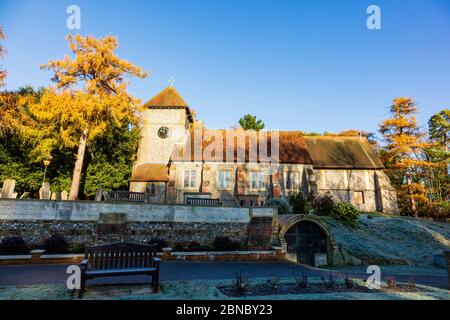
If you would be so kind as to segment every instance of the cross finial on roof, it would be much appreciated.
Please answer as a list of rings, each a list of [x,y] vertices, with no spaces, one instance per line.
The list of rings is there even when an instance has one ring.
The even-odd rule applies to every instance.
[[[175,81],[173,77],[170,77],[169,82],[170,83],[170,87],[173,87],[173,84]]]

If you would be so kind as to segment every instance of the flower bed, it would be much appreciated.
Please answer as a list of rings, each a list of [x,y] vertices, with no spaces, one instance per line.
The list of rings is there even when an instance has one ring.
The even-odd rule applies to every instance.
[[[427,291],[420,287],[411,287],[407,285],[397,285],[393,287],[383,286],[380,290],[370,289],[365,286],[357,285],[351,288],[349,288],[344,285],[336,285],[332,289],[321,283],[312,284],[304,288],[300,287],[297,283],[282,283],[275,286],[268,284],[259,284],[251,285],[242,293],[237,290],[234,286],[218,287],[221,293],[222,293],[229,297],[257,297],[262,296],[285,295],[323,294],[356,293],[422,293]]]

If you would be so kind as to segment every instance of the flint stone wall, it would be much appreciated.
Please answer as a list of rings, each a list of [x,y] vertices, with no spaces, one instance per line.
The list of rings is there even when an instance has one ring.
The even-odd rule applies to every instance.
[[[234,240],[246,243],[249,238],[249,232],[253,232],[259,228],[249,228],[249,223],[257,218],[271,219],[278,211],[274,208],[210,207],[175,205],[78,201],[17,200],[1,199],[0,204],[0,239],[6,236],[20,235],[32,244],[37,245],[53,234],[61,234],[68,240],[72,247],[79,245],[117,241],[147,242],[152,238],[163,238],[171,245],[180,242],[196,241],[202,244],[210,244],[218,236],[227,236]],[[271,242],[270,236],[262,247],[270,248]]]

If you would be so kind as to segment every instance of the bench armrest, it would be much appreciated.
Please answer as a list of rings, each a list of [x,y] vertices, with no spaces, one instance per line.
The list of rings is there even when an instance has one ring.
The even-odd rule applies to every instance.
[[[153,264],[153,266],[159,267],[159,265],[161,261],[161,259],[157,257],[153,257],[155,258],[152,258]]]
[[[85,269],[83,270],[87,269],[89,261],[88,259],[83,259],[85,260],[82,260],[80,264],[80,267],[82,270]]]

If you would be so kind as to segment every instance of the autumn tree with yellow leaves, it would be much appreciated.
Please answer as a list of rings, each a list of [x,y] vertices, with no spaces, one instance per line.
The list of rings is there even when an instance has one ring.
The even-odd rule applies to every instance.
[[[40,67],[51,70],[54,74],[52,80],[56,84],[44,92],[39,103],[30,106],[30,112],[39,124],[33,127],[29,127],[28,134],[36,138],[39,142],[34,152],[42,158],[51,158],[51,154],[54,149],[60,147],[74,147],[78,149],[74,167],[69,199],[73,200],[77,199],[79,190],[84,158],[87,144],[97,137],[105,133],[112,127],[122,127],[131,122],[136,123],[137,117],[140,110],[140,101],[127,92],[128,82],[125,81],[125,76],[132,76],[143,78],[148,75],[141,68],[125,60],[119,58],[115,53],[118,46],[118,39],[110,35],[102,38],[75,36],[68,35],[67,40],[74,57],[65,56],[63,60],[54,60]]]
[[[6,77],[7,73],[6,70],[4,70],[0,68],[0,87],[4,86],[4,81]],[[5,48],[1,45],[0,46],[0,58],[3,58],[6,52]],[[4,31],[3,33],[3,29],[0,25],[0,40],[4,40],[5,38]]]
[[[409,203],[409,210],[412,215],[417,216],[417,201],[426,202],[429,200],[426,195],[427,191],[421,178],[426,175],[427,169],[433,165],[424,158],[424,150],[430,145],[424,141],[424,133],[420,131],[415,115],[417,111],[417,105],[413,99],[404,97],[395,98],[390,109],[391,118],[383,121],[380,125],[380,131],[386,144],[382,157],[390,175],[392,180],[397,180],[395,184],[400,187],[399,202],[405,197]]]

